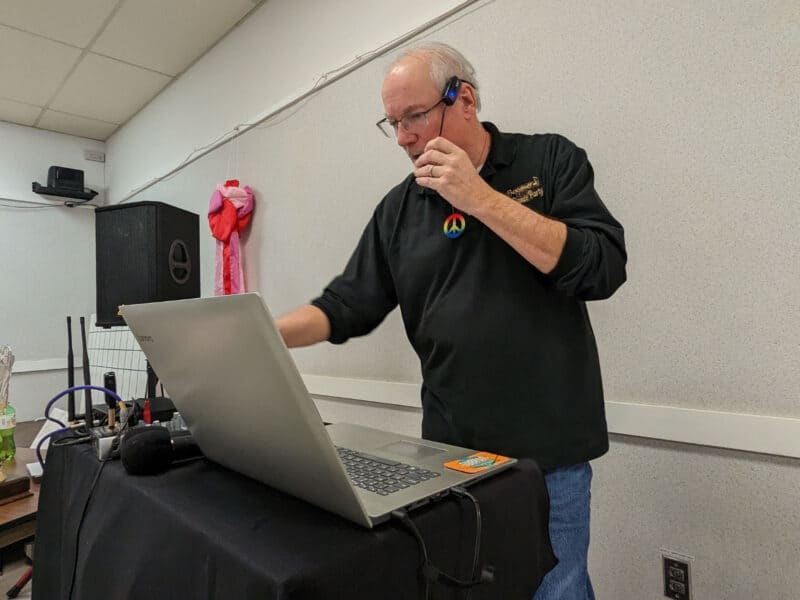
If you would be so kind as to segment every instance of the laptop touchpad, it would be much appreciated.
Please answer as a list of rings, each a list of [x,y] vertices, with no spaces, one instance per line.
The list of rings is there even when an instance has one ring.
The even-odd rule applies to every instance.
[[[403,440],[401,440],[376,448],[376,450],[379,450],[409,459],[420,461],[432,456],[445,452],[445,450],[425,445]]]

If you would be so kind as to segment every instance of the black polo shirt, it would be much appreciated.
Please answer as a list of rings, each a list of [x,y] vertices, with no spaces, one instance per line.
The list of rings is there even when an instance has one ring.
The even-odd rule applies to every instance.
[[[408,338],[420,359],[422,373],[423,437],[517,457],[533,457],[546,469],[590,460],[608,451],[608,442],[598,352],[584,301],[607,298],[624,282],[626,257],[623,230],[601,201],[593,186],[593,171],[584,151],[560,135],[501,134],[492,123],[483,123],[491,135],[490,152],[480,174],[490,186],[535,211],[567,224],[567,240],[557,267],[547,275],[539,271],[481,222],[467,214],[464,234],[453,240],[444,235],[443,224],[453,209],[442,197],[417,185],[412,174],[390,191],[377,207],[344,271],[312,302],[329,317],[333,344],[370,332],[399,304]]]

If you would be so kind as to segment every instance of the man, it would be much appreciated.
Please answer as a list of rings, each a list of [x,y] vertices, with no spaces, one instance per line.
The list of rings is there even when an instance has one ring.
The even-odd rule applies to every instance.
[[[626,255],[622,228],[605,207],[593,188],[593,172],[584,152],[562,136],[505,134],[477,118],[480,103],[474,69],[459,52],[439,43],[406,51],[389,69],[381,91],[386,117],[378,124],[389,130],[414,164],[414,172],[386,195],[375,211],[342,275],[334,279],[319,298],[277,320],[288,347],[328,340],[334,344],[370,332],[399,304],[409,340],[420,358],[422,373],[423,438],[533,459],[543,468],[551,502],[550,536],[559,565],[547,575],[534,599],[594,599],[587,568],[591,471],[588,461],[606,453],[608,445],[599,362],[585,301],[609,297],[625,280]]]

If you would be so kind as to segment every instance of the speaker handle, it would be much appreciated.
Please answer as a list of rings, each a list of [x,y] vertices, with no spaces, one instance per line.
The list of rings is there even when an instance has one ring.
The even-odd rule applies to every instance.
[[[189,280],[191,273],[191,259],[188,248],[182,239],[175,239],[171,244],[168,257],[169,273],[174,282],[180,285],[184,284]],[[178,275],[179,270],[183,272],[183,275]]]

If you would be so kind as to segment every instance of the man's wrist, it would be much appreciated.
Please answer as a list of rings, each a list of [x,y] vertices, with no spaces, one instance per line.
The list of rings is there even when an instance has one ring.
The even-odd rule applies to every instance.
[[[503,203],[511,200],[508,197],[493,189],[487,185],[487,189],[476,204],[477,210],[471,214],[482,221],[485,217],[492,215],[496,215],[499,210],[502,210]]]

